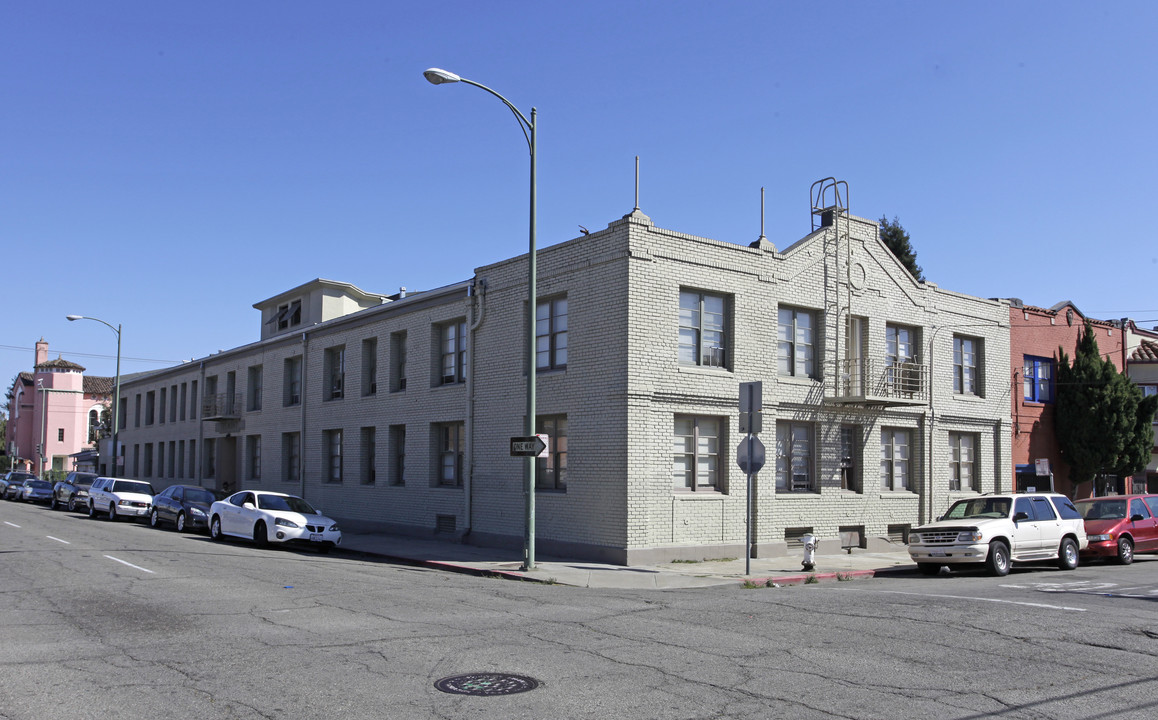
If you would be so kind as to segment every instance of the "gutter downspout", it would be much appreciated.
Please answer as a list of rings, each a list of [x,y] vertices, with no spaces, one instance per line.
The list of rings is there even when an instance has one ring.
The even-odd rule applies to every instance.
[[[204,486],[203,460],[205,453],[204,426],[204,407],[200,405],[200,397],[205,393],[205,361],[199,362],[199,378],[198,391],[192,399],[194,406],[198,411],[198,444],[196,462],[198,484]],[[216,486],[216,481],[214,478],[214,486]]]
[[[308,375],[307,371],[308,365],[308,331],[303,331],[301,336],[302,348],[301,379],[299,446],[298,450],[299,462],[298,474],[299,490],[299,497],[305,498],[305,458],[304,447],[306,439],[307,421],[307,389],[306,382]]]
[[[473,378],[476,365],[475,356],[475,332],[482,324],[485,314],[484,302],[487,284],[485,279],[477,279],[468,290],[468,297],[477,298],[475,302],[468,302],[469,331],[467,337],[468,347],[467,351],[466,388],[467,404],[465,424],[466,448],[464,487],[464,527],[462,539],[469,537],[473,527],[473,475],[474,417],[475,403],[474,392],[475,388]],[[475,310],[477,302],[477,317]]]

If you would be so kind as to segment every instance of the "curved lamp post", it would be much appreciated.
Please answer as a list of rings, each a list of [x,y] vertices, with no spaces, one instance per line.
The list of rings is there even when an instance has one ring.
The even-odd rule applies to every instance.
[[[107,322],[96,318],[78,315],[69,315],[65,318],[70,321],[83,320],[91,320],[103,324],[115,333],[117,340],[116,373],[114,384],[114,392],[112,412],[112,462],[108,472],[112,475],[118,475],[117,462],[119,455],[118,435],[119,429],[119,400],[120,378],[121,344],[121,327],[119,323],[116,327]]]
[[[536,304],[537,265],[536,250],[536,214],[537,204],[536,181],[536,132],[537,110],[532,107],[530,120],[502,95],[486,86],[439,68],[431,68],[424,71],[423,75],[431,83],[436,85],[460,82],[477,87],[493,95],[503,102],[514,114],[526,139],[530,154],[530,203],[529,226],[527,333],[527,379],[525,436],[529,437],[536,434]],[[524,570],[534,569],[535,540],[535,517],[536,457],[527,457],[525,499]]]

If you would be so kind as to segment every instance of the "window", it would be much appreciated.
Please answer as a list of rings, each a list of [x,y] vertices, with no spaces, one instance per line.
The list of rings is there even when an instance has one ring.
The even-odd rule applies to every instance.
[[[156,469],[158,478],[163,478],[165,469],[165,442],[158,442],[156,451],[157,455]]]
[[[405,486],[406,429],[405,425],[390,425],[389,431],[390,435],[390,473],[389,484],[395,486]]]
[[[246,437],[246,474],[249,480],[258,481],[261,479],[261,435],[251,435]]]
[[[141,423],[142,397],[139,393],[135,395],[134,410],[134,427],[140,427]]]
[[[965,490],[978,490],[975,480],[975,465],[976,439],[974,435],[961,433],[949,433],[950,459],[950,490],[960,491]]]
[[[196,401],[198,389],[197,381],[195,380],[191,382],[190,397],[194,399],[194,402],[190,405],[189,412],[189,417],[192,421],[197,418],[197,403]]]
[[[673,489],[695,491],[722,490],[720,458],[722,419],[717,417],[676,415],[674,419],[673,458]]]
[[[376,427],[362,427],[361,432],[361,457],[360,480],[361,484],[368,485],[374,484],[376,480]]]
[[[158,420],[160,424],[164,424],[166,421],[167,397],[167,388],[161,388],[159,392],[159,407]]]
[[[954,394],[978,395],[978,370],[979,366],[981,341],[973,338],[954,336],[953,341],[953,370]]]
[[[798,377],[816,377],[814,353],[815,312],[791,308],[780,308],[778,316],[778,367],[780,375]]]
[[[88,442],[93,442],[98,439],[100,432],[100,423],[101,425],[100,412],[96,409],[89,410],[88,425]]]
[[[778,492],[812,492],[816,490],[813,478],[812,455],[812,426],[806,423],[778,422],[776,428],[777,435],[776,446],[776,488]]]
[[[186,407],[188,396],[188,383],[182,383],[180,387],[179,414],[179,420],[183,422],[186,418]]]
[[[562,369],[566,367],[568,347],[567,325],[568,303],[566,297],[543,301],[536,306],[536,368],[540,370],[551,369]]]
[[[178,443],[175,441],[169,441],[168,462],[168,477],[173,478],[177,477],[177,474],[181,471],[181,467],[177,460],[176,456]]]
[[[58,428],[58,432],[57,434],[58,440],[56,441],[60,442],[64,442],[64,428]]]
[[[283,406],[289,407],[301,404],[302,380],[302,356],[296,356],[285,359],[283,371]]]
[[[377,390],[377,338],[370,338],[362,341],[362,363],[361,392],[362,396],[368,396],[375,395]]]
[[[908,490],[910,473],[910,431],[902,429],[894,429],[884,428],[881,435],[881,484],[882,490]]]
[[[205,464],[205,478],[216,478],[216,440],[212,438],[204,440]]]
[[[1023,380],[1024,400],[1029,402],[1046,403],[1053,403],[1053,360],[1049,358],[1024,356],[1024,369]]]
[[[689,291],[681,291],[679,299],[679,363],[683,365],[696,365],[716,367],[725,367],[725,345],[726,301],[723,296]]]
[[[153,425],[155,421],[156,397],[155,391],[149,391],[146,393],[145,414],[145,425],[148,426]]]
[[[170,389],[170,422],[173,423],[177,422],[178,400],[178,385],[172,385]]]
[[[154,447],[152,443],[146,443],[144,446],[144,456],[143,477],[152,477],[153,473],[153,449]]]
[[[279,305],[275,318],[276,324],[278,330],[284,330],[297,325],[301,324],[301,300],[297,299],[289,303]]]
[[[464,423],[447,423],[436,425],[438,456],[438,484],[442,486],[461,486],[462,482],[464,443]]]
[[[466,326],[464,320],[453,323],[441,326],[440,331],[440,384],[452,384],[465,382]]]
[[[324,394],[324,400],[342,399],[344,388],[344,345],[325,349],[323,364],[323,370],[325,379]]]
[[[407,378],[407,335],[405,331],[391,333],[390,346],[390,354],[391,392],[406,390]]]
[[[282,433],[282,479],[287,482],[295,482],[299,480],[300,474],[300,433],[296,432]]]
[[[860,444],[861,432],[859,427],[852,425],[843,425],[840,430],[840,444],[841,448],[840,465],[841,489],[850,491],[861,492],[861,486],[859,472],[861,452]]]
[[[567,476],[567,419],[565,415],[541,416],[536,420],[536,432],[548,434],[548,453],[546,458],[536,458],[536,489],[565,491]]]
[[[133,474],[136,478],[141,476],[140,453],[140,444],[133,444]]]
[[[915,366],[916,361],[917,333],[915,328],[890,325],[886,327],[886,356],[887,384],[892,393],[912,397],[920,388],[921,383],[919,371]]]
[[[176,441],[176,454],[177,478],[182,479],[186,477],[185,470],[185,441]],[[192,472],[190,469],[189,477],[194,477]]]
[[[188,478],[198,478],[196,462],[197,462],[197,440],[188,440],[189,450],[188,454],[189,460],[189,467]]]
[[[262,407],[263,373],[263,365],[256,365],[248,368],[247,374],[246,405],[247,411],[260,411]]]
[[[342,483],[343,469],[342,446],[342,429],[337,429],[324,431],[324,445],[326,456],[326,470],[325,481],[331,483]]]

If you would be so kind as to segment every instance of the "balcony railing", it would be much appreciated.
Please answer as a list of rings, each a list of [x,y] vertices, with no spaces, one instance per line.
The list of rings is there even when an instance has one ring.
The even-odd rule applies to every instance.
[[[242,405],[240,393],[220,393],[204,396],[201,402],[202,420],[215,420],[239,418],[241,414]]]
[[[881,359],[863,358],[852,358],[841,361],[838,366],[835,395],[829,400],[839,403],[860,403],[872,405],[918,405],[927,403],[929,395],[929,370],[927,366],[916,362],[892,362]]]

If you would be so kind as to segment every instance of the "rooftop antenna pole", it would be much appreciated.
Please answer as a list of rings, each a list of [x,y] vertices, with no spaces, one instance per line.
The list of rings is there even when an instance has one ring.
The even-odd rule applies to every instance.
[[[638,154],[635,158],[635,206],[633,211],[640,211],[639,200],[639,158]]]
[[[761,192],[760,209],[760,233],[759,240],[766,240],[765,231],[765,188],[761,187],[760,194]]]

